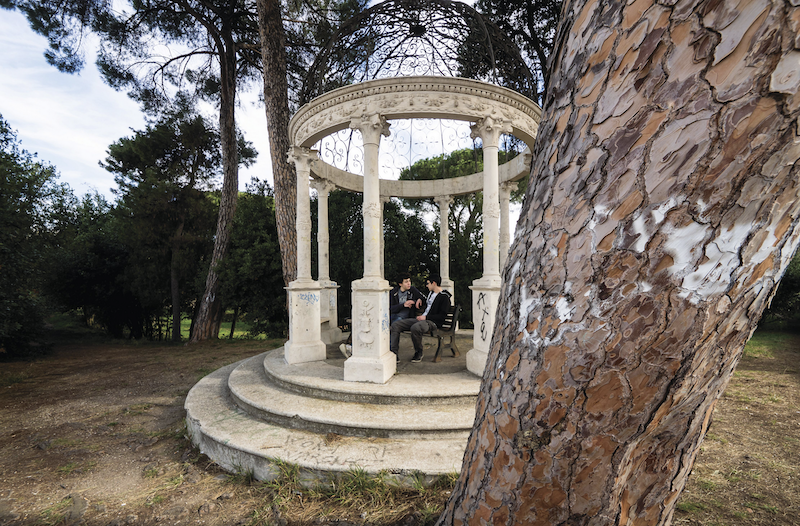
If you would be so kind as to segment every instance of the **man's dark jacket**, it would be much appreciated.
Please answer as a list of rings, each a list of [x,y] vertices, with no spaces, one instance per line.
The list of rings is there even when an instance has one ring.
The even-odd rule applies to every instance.
[[[396,286],[391,290],[389,295],[390,307],[390,315],[393,316],[407,309],[409,312],[406,318],[414,317],[415,313],[413,307],[409,308],[403,306],[399,301],[400,286]],[[411,293],[411,298],[415,302],[420,298],[424,309],[426,298],[417,288],[412,285],[409,290]]]
[[[448,291],[443,289],[440,293],[437,294],[433,301],[433,304],[428,314],[426,319],[436,324],[437,328],[440,328],[443,324],[451,306],[451,295]]]

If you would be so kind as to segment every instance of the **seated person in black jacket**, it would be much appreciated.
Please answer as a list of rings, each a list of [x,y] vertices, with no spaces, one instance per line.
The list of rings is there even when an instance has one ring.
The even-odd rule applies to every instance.
[[[397,281],[398,286],[391,290],[389,295],[390,309],[390,324],[400,319],[413,318],[416,311],[414,310],[421,308],[425,301],[425,296],[415,287],[411,283],[411,278],[409,274],[402,274]]]
[[[414,318],[401,319],[391,324],[390,335],[390,350],[397,355],[399,348],[400,333],[405,330],[410,330],[415,353],[412,362],[421,362],[423,355],[422,338],[424,334],[441,326],[444,322],[451,305],[451,296],[449,292],[441,288],[441,277],[437,275],[430,275],[426,281],[429,293],[425,303],[425,311]]]

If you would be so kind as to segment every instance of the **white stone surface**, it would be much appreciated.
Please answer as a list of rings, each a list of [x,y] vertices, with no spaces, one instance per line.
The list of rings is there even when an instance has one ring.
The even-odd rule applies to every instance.
[[[481,278],[475,281],[471,287],[472,293],[472,302],[474,329],[473,347],[467,354],[467,369],[478,376],[482,377],[490,346],[500,291],[500,278],[494,279]]]

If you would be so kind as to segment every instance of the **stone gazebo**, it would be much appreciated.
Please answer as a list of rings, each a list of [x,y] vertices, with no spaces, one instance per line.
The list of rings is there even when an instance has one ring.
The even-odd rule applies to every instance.
[[[532,149],[542,111],[533,101],[511,90],[486,83],[462,78],[418,76],[379,79],[339,88],[314,99],[299,110],[290,123],[291,148],[289,155],[297,170],[298,277],[288,288],[291,306],[289,340],[283,349],[287,364],[321,361],[326,357],[326,344],[335,341],[341,334],[336,327],[336,284],[329,278],[327,207],[328,193],[335,188],[363,193],[364,253],[364,277],[352,283],[352,306],[353,354],[344,364],[344,381],[386,383],[396,372],[395,356],[389,350],[388,283],[383,274],[383,204],[390,198],[434,198],[440,210],[440,271],[445,289],[453,287],[449,277],[449,239],[447,215],[453,196],[483,191],[483,275],[471,285],[474,332],[473,347],[467,355],[467,369],[476,375],[481,376],[485,366],[500,289],[500,269],[509,248],[509,196],[517,181],[527,175],[530,169],[530,150],[501,166],[497,162],[501,134],[511,134]],[[458,178],[420,181],[400,181],[380,179],[379,156],[382,136],[390,136],[392,119],[444,119],[469,122],[473,138],[481,138],[485,171]],[[363,142],[363,176],[344,171],[322,161],[312,147],[325,137],[348,128],[359,131]],[[319,195],[319,274],[317,282],[311,276],[311,230],[309,184],[313,184]],[[466,302],[467,298],[454,298],[458,302]]]

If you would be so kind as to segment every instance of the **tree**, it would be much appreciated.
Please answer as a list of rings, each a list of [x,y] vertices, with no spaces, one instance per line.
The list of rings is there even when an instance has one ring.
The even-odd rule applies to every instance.
[[[58,175],[54,167],[37,160],[35,155],[21,148],[16,133],[0,115],[0,320],[0,358],[16,358],[35,354],[43,349],[40,335],[46,309],[42,288],[50,260],[63,232],[72,222],[68,211],[75,200],[68,185],[57,183]]]
[[[199,307],[191,342],[213,338],[218,334],[222,313],[218,298],[219,281],[216,269],[227,251],[238,192],[238,158],[235,113],[237,86],[242,82],[253,77],[258,71],[258,44],[252,39],[257,33],[255,15],[247,1],[217,2],[213,0],[158,0],[146,3],[132,2],[125,7],[100,0],[67,2],[56,0],[2,0],[1,7],[19,9],[27,16],[33,29],[48,38],[51,48],[46,55],[48,61],[66,72],[77,72],[83,65],[83,31],[93,31],[102,38],[97,64],[109,84],[118,89],[125,89],[149,111],[156,111],[169,99],[174,86],[181,87],[188,81],[197,87],[198,93],[218,103],[223,176],[219,213],[212,257],[206,282],[206,290]]]
[[[566,5],[556,41],[550,88],[534,153],[535,162],[516,237],[505,269],[493,338],[461,474],[438,524],[668,524],[719,399],[765,306],[800,240],[799,161],[796,24],[800,10],[784,2],[691,2],[668,4],[575,0]]]
[[[140,294],[143,305],[160,306],[165,298],[156,283],[169,284],[172,313],[172,339],[180,342],[181,298],[181,282],[194,281],[198,261],[203,260],[206,244],[211,238],[209,219],[215,208],[206,193],[219,173],[220,160],[219,135],[212,125],[194,111],[185,101],[132,137],[121,139],[109,147],[105,168],[114,174],[119,187],[116,191],[121,198],[116,210],[130,225],[123,232],[123,239],[130,248],[134,260],[129,267],[129,281]],[[239,136],[239,163],[251,163],[257,153]],[[144,290],[153,292],[149,299],[142,298]],[[157,278],[165,272],[164,280]]]
[[[264,86],[265,109],[269,128],[270,150],[272,155],[273,179],[275,187],[277,225],[281,247],[283,278],[286,285],[297,277],[296,195],[295,167],[288,161],[287,155],[290,145],[288,133],[290,116],[289,109],[286,44],[286,38],[281,16],[281,7],[278,0],[257,0],[258,18]]]
[[[549,81],[547,62],[552,51],[555,33],[562,7],[562,0],[478,0],[475,5],[476,9],[494,23],[516,43],[540,85],[539,91],[541,98],[537,102],[544,99],[544,93]]]
[[[112,205],[100,194],[86,194],[75,207],[74,224],[71,234],[54,255],[46,283],[47,294],[64,310],[74,309],[82,313],[85,325],[102,327],[115,337],[123,338],[126,328],[132,337],[139,338],[144,336],[149,314],[145,311],[134,288],[125,283],[125,274],[130,265],[131,253],[120,238],[120,233],[125,227],[121,225]]]
[[[251,335],[265,333],[282,337],[288,329],[284,284],[281,269],[281,253],[276,222],[275,203],[272,190],[266,182],[254,179],[245,192],[240,195],[232,233],[230,252],[220,269],[222,298],[227,308],[234,308],[235,313],[244,313],[249,324]]]

